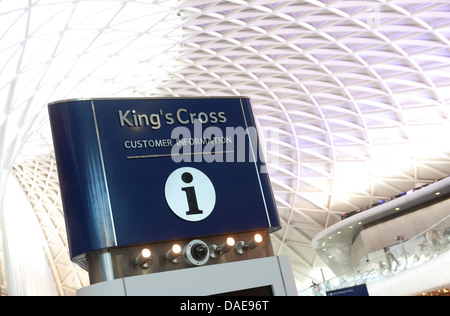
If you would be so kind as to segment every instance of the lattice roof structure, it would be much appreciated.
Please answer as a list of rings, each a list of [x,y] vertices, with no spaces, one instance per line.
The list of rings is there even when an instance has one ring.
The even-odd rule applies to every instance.
[[[46,107],[49,102],[61,99],[99,97],[212,96],[249,96],[263,137],[274,191],[284,228],[272,236],[276,254],[289,254],[299,287],[321,279],[319,269],[324,267],[311,247],[311,240],[319,232],[340,220],[341,214],[370,205],[378,201],[447,176],[450,171],[450,73],[450,3],[446,1],[396,0],[254,0],[246,1],[186,0],[126,0],[97,1],[87,0],[1,0],[0,5],[0,141],[2,170],[1,185],[5,188],[7,175],[13,173],[20,179],[48,242],[47,254],[60,295],[70,295],[87,280],[68,260],[57,181]]]

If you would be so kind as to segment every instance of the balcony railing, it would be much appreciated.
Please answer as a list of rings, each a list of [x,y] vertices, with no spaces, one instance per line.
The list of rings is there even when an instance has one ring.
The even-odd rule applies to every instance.
[[[450,251],[450,215],[424,232],[407,241],[403,242],[399,235],[399,244],[390,247],[389,251],[385,250],[380,250],[367,255],[360,263],[348,272],[342,275],[332,278],[321,284],[313,284],[310,288],[299,291],[299,296],[325,296],[327,291],[337,290],[363,284],[379,281],[393,276],[403,271],[416,267],[445,252]]]

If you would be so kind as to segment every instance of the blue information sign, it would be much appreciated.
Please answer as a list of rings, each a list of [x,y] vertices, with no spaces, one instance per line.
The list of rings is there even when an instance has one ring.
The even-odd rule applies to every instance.
[[[328,296],[369,296],[369,295],[366,284],[361,284],[363,285],[359,285],[351,287],[340,289],[339,290],[327,291],[326,294]]]
[[[268,228],[271,232],[281,227],[256,130],[256,125],[248,98],[167,98],[163,99],[103,99],[62,101],[49,104],[49,111],[71,256],[75,260],[92,251],[113,247],[156,242]]]

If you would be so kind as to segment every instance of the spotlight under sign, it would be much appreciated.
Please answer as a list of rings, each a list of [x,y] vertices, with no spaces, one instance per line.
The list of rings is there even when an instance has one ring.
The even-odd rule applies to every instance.
[[[273,232],[281,227],[249,99],[245,98],[164,98],[160,99],[103,99],[59,101],[49,105],[49,111],[70,249],[72,259],[82,265],[86,254],[104,249],[157,242],[264,229]],[[193,244],[191,252],[184,254],[194,265],[201,265],[210,255],[208,246]],[[145,253],[135,257],[137,264],[147,267],[151,257]],[[223,245],[212,256],[227,252],[235,244]]]

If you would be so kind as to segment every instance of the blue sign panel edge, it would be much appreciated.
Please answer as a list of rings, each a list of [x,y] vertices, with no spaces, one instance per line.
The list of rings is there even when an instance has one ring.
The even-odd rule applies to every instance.
[[[104,180],[103,162],[101,158],[98,137],[93,137],[96,133],[93,112],[89,111],[80,113],[77,108],[66,106],[55,107],[49,105],[50,122],[52,126],[52,132],[63,206],[70,251],[72,257],[83,253],[83,249],[101,249],[116,246],[114,226],[111,220],[111,208],[107,193],[108,189]]]
[[[261,190],[262,198],[263,199],[270,231],[272,232],[280,229],[278,214],[275,219],[276,222],[275,227],[272,224],[270,213],[268,207],[268,203],[271,203],[271,205],[276,205],[270,181],[268,175],[262,179],[260,170],[261,171],[263,167],[261,161],[255,158],[255,166],[256,172]],[[246,126],[247,130],[251,126],[256,127],[256,123],[254,120],[254,116],[250,105],[250,101],[247,99],[249,103],[247,107],[244,107],[242,99],[240,99],[242,111]],[[250,142],[251,150],[254,157],[258,155],[258,154],[253,147],[252,142]],[[261,144],[258,136],[257,141],[257,148],[260,148]],[[247,108],[247,113],[245,112]],[[263,185],[263,181],[265,182]]]

